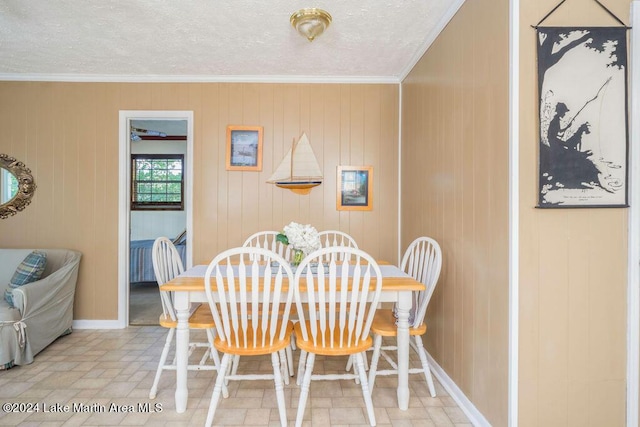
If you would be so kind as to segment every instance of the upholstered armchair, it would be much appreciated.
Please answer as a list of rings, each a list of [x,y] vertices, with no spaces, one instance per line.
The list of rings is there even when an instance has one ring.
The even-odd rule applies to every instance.
[[[13,308],[4,298],[0,298],[0,369],[8,368],[12,366],[32,363],[35,356],[57,338],[71,331],[75,290],[81,253],[65,249],[38,249],[38,251],[46,253],[46,265],[40,279],[12,289],[13,299]],[[9,288],[9,283],[17,268],[32,249],[0,249],[0,293]]]

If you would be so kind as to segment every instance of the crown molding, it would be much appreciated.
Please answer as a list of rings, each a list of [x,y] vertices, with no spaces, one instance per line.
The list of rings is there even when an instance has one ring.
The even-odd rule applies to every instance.
[[[400,84],[400,79],[396,76],[320,76],[288,75],[261,76],[243,75],[150,75],[116,75],[110,74],[106,75],[92,74],[58,74],[0,73],[0,81],[38,81],[61,82],[111,82],[134,83],[303,83],[362,84]]]

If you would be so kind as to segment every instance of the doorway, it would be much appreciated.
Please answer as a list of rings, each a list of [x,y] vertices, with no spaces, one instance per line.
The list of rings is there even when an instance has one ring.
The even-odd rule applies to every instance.
[[[118,322],[121,327],[132,325],[157,325],[159,316],[162,311],[158,287],[153,270],[151,254],[153,243],[157,237],[165,236],[173,240],[181,255],[185,266],[191,265],[191,261],[192,187],[192,112],[168,111],[120,111],[120,210],[119,233],[119,297]]]

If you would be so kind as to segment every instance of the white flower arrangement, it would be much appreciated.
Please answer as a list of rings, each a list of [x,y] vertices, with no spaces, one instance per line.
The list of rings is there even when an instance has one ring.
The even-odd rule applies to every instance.
[[[292,222],[283,228],[283,232],[277,236],[277,240],[290,246],[292,250],[302,251],[305,256],[316,250],[321,248],[321,241],[317,230],[312,226],[308,224],[304,225],[294,222]]]

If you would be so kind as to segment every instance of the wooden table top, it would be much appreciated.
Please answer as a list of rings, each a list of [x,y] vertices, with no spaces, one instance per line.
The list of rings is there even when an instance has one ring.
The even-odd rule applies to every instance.
[[[204,275],[200,276],[189,275],[191,271],[196,268],[202,268],[202,266],[196,266],[186,270],[183,274],[160,286],[161,291],[198,292],[204,292]],[[425,289],[424,284],[420,283],[410,276],[401,277],[383,276],[382,281],[382,291],[419,291]],[[288,290],[288,281],[285,277],[283,280],[283,291]],[[389,265],[391,264],[379,262],[380,265]]]

